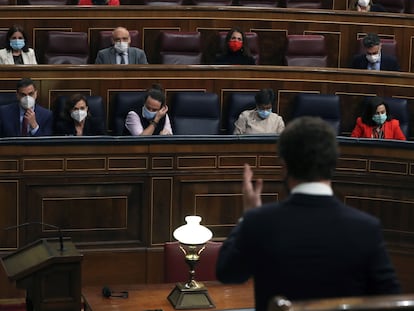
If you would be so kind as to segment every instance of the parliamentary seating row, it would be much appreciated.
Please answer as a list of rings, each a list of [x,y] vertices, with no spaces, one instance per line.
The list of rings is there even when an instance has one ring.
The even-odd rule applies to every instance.
[[[221,103],[217,93],[197,91],[182,91],[173,93],[168,101],[170,109],[169,114],[175,135],[207,135],[232,134],[234,129],[234,123],[242,111],[255,108],[255,92],[251,91],[243,92],[230,92],[227,97],[225,105]],[[122,91],[115,94],[113,98],[112,113],[108,119],[109,127],[107,121],[105,107],[102,97],[95,95],[87,95],[89,110],[94,117],[101,120],[105,128],[110,128],[109,133],[115,136],[129,135],[124,127],[125,119],[129,111],[140,111],[144,103],[145,91]],[[322,118],[333,126],[339,136],[341,132],[341,96],[328,94],[314,94],[305,92],[298,94],[293,98],[291,114],[283,117],[285,122],[304,115],[317,116]],[[385,100],[389,107],[392,116],[400,121],[401,128],[406,137],[410,137],[410,119],[407,99],[386,97]],[[52,107],[55,123],[59,122],[64,110],[65,103],[68,97],[67,95],[58,96]],[[3,105],[16,102],[15,93],[0,93],[0,105]],[[276,103],[273,108],[273,112],[279,112]],[[222,107],[226,107],[224,112]]]
[[[55,31],[48,31],[45,50],[43,55],[37,54],[40,63],[49,64],[83,64],[94,63],[97,51],[112,45],[112,30],[101,30],[98,35],[95,50],[91,52],[93,47],[88,45],[90,41],[86,32]],[[185,31],[160,31],[159,38],[159,59],[161,64],[205,64],[207,51],[202,50],[202,34],[198,31],[189,32]],[[328,40],[324,35],[308,34],[287,34],[286,39],[286,45],[284,55],[283,64],[289,66],[329,67],[332,62],[328,61],[334,56],[328,54]],[[253,57],[257,65],[261,64],[259,36],[256,32],[245,32],[246,38]],[[397,44],[396,39],[382,38],[383,53],[398,57]],[[224,49],[227,31],[218,31],[216,41],[219,48],[216,52],[218,56]],[[139,30],[130,30],[131,46],[141,48],[141,41]],[[0,49],[7,46],[6,31],[0,31]],[[355,53],[364,53],[362,42],[362,36],[358,40],[359,50]]]
[[[296,8],[325,9],[333,9],[333,0],[136,0],[132,1],[126,0],[120,0],[121,5],[191,5],[214,6],[225,6],[236,5],[260,7],[273,7]],[[76,0],[17,0],[15,4],[22,5],[76,5],[78,1]],[[7,5],[12,4],[10,0],[1,0],[0,4]]]
[[[336,9],[334,1],[330,0],[120,0],[120,5],[155,5],[159,6],[188,5],[211,6],[240,6],[263,7],[297,8],[300,9]],[[377,0],[373,2],[383,6],[387,12],[398,13],[405,13],[409,14],[414,13],[414,6],[411,0]],[[0,0],[0,5],[74,5],[78,4],[78,0]],[[355,0],[348,0],[344,6],[344,8],[350,7],[350,2]]]
[[[110,31],[117,26],[124,26],[131,30],[137,30],[139,34],[137,46],[145,50],[149,64],[162,64],[160,53],[160,32],[165,31],[200,32],[201,36],[202,64],[213,64],[217,53],[221,51],[217,33],[228,30],[237,25],[247,32],[257,33],[258,39],[258,49],[260,57],[260,65],[284,65],[284,57],[287,45],[287,35],[307,34],[324,35],[326,42],[328,68],[347,68],[354,54],[359,51],[359,39],[370,32],[378,33],[381,38],[395,41],[397,55],[402,71],[412,71],[414,67],[414,59],[412,47],[412,40],[414,33],[409,15],[405,14],[364,14],[348,11],[306,10],[254,8],[248,11],[236,6],[222,7],[219,11],[212,7],[204,8],[195,6],[191,7],[176,6],[168,8],[157,6],[150,7],[128,6],[118,8],[112,11],[98,8],[99,7],[81,9],[73,6],[57,7],[40,8],[35,6],[18,11],[10,6],[4,8],[5,14],[22,24],[29,36],[29,45],[35,49],[40,64],[44,63],[45,49],[48,43],[48,31],[82,32],[87,34],[89,63],[93,63],[99,48],[99,32]],[[0,30],[7,30],[10,25],[10,19],[5,19],[0,22]],[[30,19],[23,13],[27,11],[30,16],[40,16],[36,19]],[[91,13],[97,16],[95,22],[89,18]]]

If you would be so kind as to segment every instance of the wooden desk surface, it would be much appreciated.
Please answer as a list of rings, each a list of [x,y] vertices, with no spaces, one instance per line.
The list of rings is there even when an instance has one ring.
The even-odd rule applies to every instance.
[[[129,296],[127,299],[114,297],[112,298],[106,298],[102,296],[102,287],[84,287],[82,291],[87,307],[87,311],[101,311],[112,310],[135,311],[141,311],[159,309],[163,311],[173,311],[175,310],[167,299],[167,297],[176,284],[143,284],[141,285],[131,285],[111,287],[112,292],[125,291],[129,291]],[[203,282],[206,286],[210,296],[216,306],[215,310],[254,308],[254,302],[253,281],[239,285],[224,285],[217,282]]]

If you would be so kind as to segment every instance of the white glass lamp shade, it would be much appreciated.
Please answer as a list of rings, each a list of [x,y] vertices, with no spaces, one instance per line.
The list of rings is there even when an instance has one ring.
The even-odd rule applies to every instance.
[[[186,216],[185,218],[186,224],[181,226],[176,229],[173,233],[174,238],[183,244],[194,245],[204,244],[211,239],[213,235],[211,231],[206,227],[200,225],[201,220],[201,216]]]

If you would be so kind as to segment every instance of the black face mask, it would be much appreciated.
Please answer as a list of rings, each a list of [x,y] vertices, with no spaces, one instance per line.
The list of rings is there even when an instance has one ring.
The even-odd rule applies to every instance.
[[[105,5],[107,4],[107,0],[92,0],[92,3],[95,5]]]

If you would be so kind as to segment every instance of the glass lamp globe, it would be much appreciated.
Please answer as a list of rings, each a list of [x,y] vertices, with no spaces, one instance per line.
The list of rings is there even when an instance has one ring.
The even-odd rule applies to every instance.
[[[185,218],[186,224],[181,226],[176,229],[173,233],[174,238],[177,239],[180,243],[190,245],[197,245],[204,244],[211,239],[213,235],[211,231],[206,227],[200,225],[201,220],[201,216],[186,216]]]

